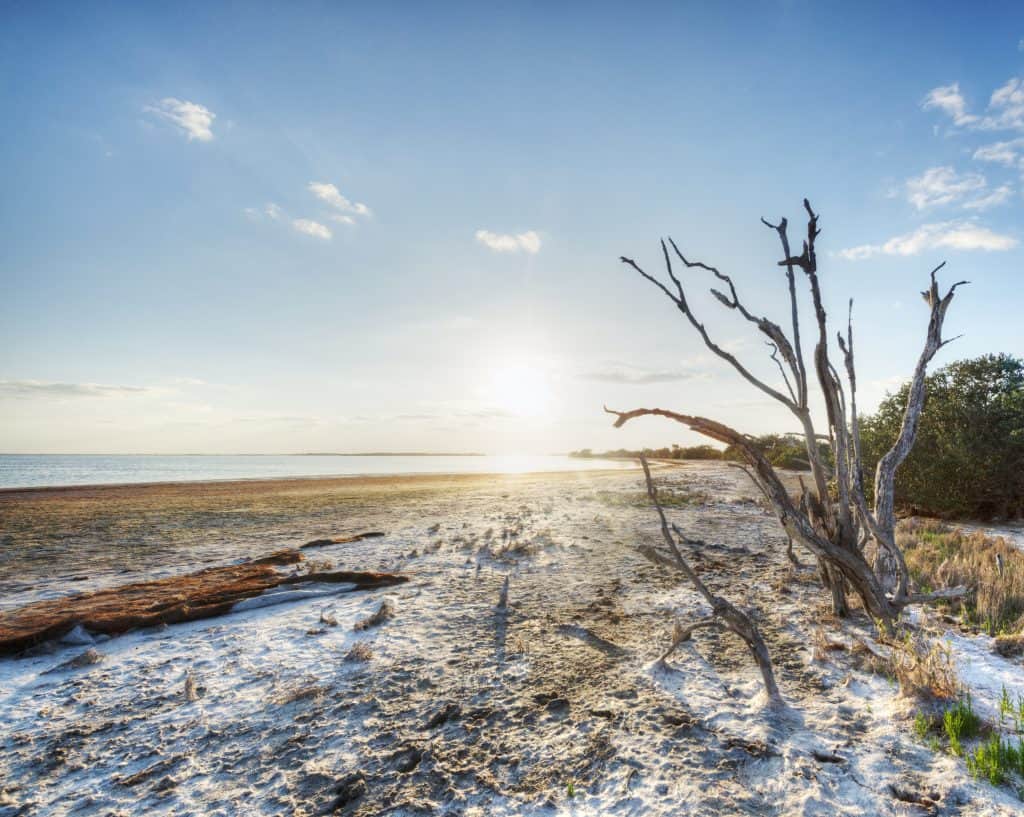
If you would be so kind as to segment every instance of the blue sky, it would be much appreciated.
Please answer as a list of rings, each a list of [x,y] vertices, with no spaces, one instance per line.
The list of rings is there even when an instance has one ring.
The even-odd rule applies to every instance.
[[[789,430],[791,421],[708,355],[664,298],[617,263],[623,253],[657,270],[661,235],[734,275],[748,304],[776,318],[785,314],[776,240],[757,220],[788,215],[798,232],[803,195],[821,212],[820,267],[832,317],[854,296],[862,400],[870,407],[912,370],[928,317],[918,298],[930,268],[945,258],[948,279],[970,278],[947,318],[949,334],[966,333],[938,362],[990,351],[1022,353],[1020,275],[1024,252],[1024,13],[1019,4],[856,4],[784,2],[749,4],[368,4],[4,4],[0,9],[0,93],[8,121],[0,133],[0,166],[9,193],[0,199],[0,450],[71,452],[462,450],[543,452],[690,441],[689,434],[653,421],[614,432],[600,410],[653,404],[719,417],[747,431]],[[770,378],[771,363],[746,325],[695,294],[711,332]],[[708,281],[691,276],[693,293],[706,292]]]

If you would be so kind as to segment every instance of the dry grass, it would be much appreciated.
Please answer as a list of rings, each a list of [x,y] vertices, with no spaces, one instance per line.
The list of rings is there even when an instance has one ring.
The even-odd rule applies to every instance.
[[[939,641],[930,641],[922,636],[908,634],[903,640],[892,642],[891,672],[898,682],[901,693],[907,697],[953,699],[959,694],[961,686],[949,648]]]
[[[901,638],[886,639],[880,645],[866,639],[859,639],[852,653],[862,669],[890,677],[898,683],[901,694],[909,698],[950,700],[957,697],[961,691],[961,684],[949,649],[942,642],[929,639],[925,634],[908,632]]]
[[[292,703],[323,698],[329,690],[329,687],[310,682],[295,685],[285,690],[273,699],[274,703],[281,706],[284,706]]]
[[[829,638],[824,628],[820,625],[814,629],[811,640],[812,648],[812,658],[815,662],[822,663],[828,660],[830,652],[845,651],[849,648],[845,643],[833,640]]]
[[[982,628],[991,635],[1019,633],[1024,627],[1024,554],[1000,537],[990,537],[978,532],[968,533],[933,520],[912,519],[901,521],[897,533],[897,543],[903,548],[911,575],[918,589],[923,592],[964,584],[972,589],[962,601],[951,602],[953,609],[961,612],[966,623]]]
[[[388,600],[384,600],[380,605],[376,612],[369,616],[360,620],[355,623],[353,629],[357,631],[366,630],[377,626],[394,617],[395,613],[394,605]]]
[[[350,663],[357,662],[366,662],[371,660],[373,655],[372,649],[366,641],[357,641],[345,656],[343,660]]]

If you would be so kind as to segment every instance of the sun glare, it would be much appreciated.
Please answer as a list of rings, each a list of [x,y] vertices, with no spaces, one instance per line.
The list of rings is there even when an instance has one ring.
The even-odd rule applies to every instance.
[[[514,415],[530,417],[539,416],[546,413],[552,401],[553,393],[545,373],[541,368],[520,363],[514,363],[499,367],[492,372],[487,389],[487,399],[497,407]]]

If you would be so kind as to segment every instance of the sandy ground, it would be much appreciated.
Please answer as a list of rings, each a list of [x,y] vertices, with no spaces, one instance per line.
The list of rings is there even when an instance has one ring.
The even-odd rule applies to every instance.
[[[911,800],[934,800],[933,814],[1020,815],[1022,805],[1013,792],[972,781],[961,760],[930,751],[911,735],[912,708],[887,679],[855,669],[846,650],[816,662],[809,634],[821,623],[836,641],[871,631],[863,619],[840,630],[827,623],[827,605],[811,570],[790,571],[777,523],[760,508],[742,474],[718,464],[693,463],[657,471],[672,520],[708,545],[692,559],[709,585],[758,611],[789,707],[779,713],[764,709],[756,671],[734,636],[702,630],[663,667],[657,662],[675,619],[700,616],[704,602],[674,576],[635,553],[636,544],[658,544],[658,532],[637,472],[292,481],[0,493],[0,591],[4,606],[237,559],[327,536],[382,529],[387,536],[312,552],[340,569],[405,570],[413,581],[388,591],[326,596],[236,612],[225,617],[89,643],[57,645],[24,658],[0,660],[0,815],[254,814],[647,815],[799,814],[897,815],[929,813]],[[977,707],[994,714],[997,678],[1024,693],[1024,668],[987,652],[987,640],[952,636],[964,674],[978,682]],[[388,600],[394,617],[367,631],[353,626]],[[509,610],[495,609],[505,579],[509,582]],[[350,660],[356,643],[364,645],[363,660]]]

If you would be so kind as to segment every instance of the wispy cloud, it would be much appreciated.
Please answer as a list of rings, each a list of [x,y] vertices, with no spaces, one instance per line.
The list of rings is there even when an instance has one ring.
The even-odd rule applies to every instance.
[[[318,222],[308,219],[294,219],[291,224],[295,230],[301,233],[324,240],[330,240],[332,236],[331,230],[326,226]]]
[[[978,117],[966,113],[966,101],[960,90],[959,83],[955,82],[949,85],[936,87],[929,92],[922,102],[922,108],[926,110],[933,109],[938,109],[950,117],[955,125],[962,126],[970,124],[977,121]]]
[[[165,121],[170,123],[186,134],[189,141],[210,141],[214,138],[212,127],[216,114],[201,104],[169,97],[161,100],[155,105],[145,107],[144,111],[152,114]]]
[[[352,214],[362,216],[369,216],[371,212],[367,205],[359,202],[353,202],[343,195],[334,184],[322,182],[308,182],[308,189],[313,195],[341,213]],[[343,223],[355,223],[350,217],[344,221],[340,218],[334,218]]]
[[[985,251],[1005,251],[1017,246],[1018,240],[1011,236],[996,233],[989,229],[969,221],[950,221],[923,225],[912,232],[894,237],[881,244],[867,244],[840,250],[838,255],[848,260],[861,260],[880,255],[913,256],[932,249],[950,249],[964,251],[978,250]]]
[[[88,383],[47,382],[36,380],[0,380],[0,398],[19,398],[24,399],[38,397],[62,398],[136,396],[155,394],[157,390],[145,387]]]
[[[922,109],[938,109],[949,117],[955,127],[977,130],[1015,130],[1024,131],[1024,80],[1018,77],[1012,77],[991,94],[985,115],[969,114],[966,100],[961,91],[958,83],[938,87],[931,90],[922,101]]]
[[[1005,184],[980,197],[964,203],[963,208],[973,210],[982,211],[1007,203],[1012,197],[1014,190],[1010,184]]]
[[[989,108],[992,113],[984,118],[980,124],[983,129],[1002,130],[1008,129],[1019,130],[1024,130],[1024,80],[1015,77],[1010,79],[1002,86],[994,91],[990,99]]]
[[[541,239],[538,233],[533,230],[518,234],[499,234],[484,229],[476,230],[475,237],[476,241],[496,252],[511,253],[524,252],[528,254],[537,254],[541,247]]]
[[[958,174],[952,166],[942,166],[928,169],[921,176],[908,179],[906,183],[908,199],[919,210],[955,202],[986,187],[986,179],[982,174],[974,173]]]
[[[1019,165],[1024,169],[1024,137],[1010,140],[998,142],[980,147],[974,153],[972,157],[976,160],[996,163],[1011,167]]]
[[[609,364],[601,368],[585,372],[581,375],[583,379],[606,383],[633,385],[642,385],[682,381],[701,376],[697,373],[682,370],[658,369],[649,369],[621,364]]]

